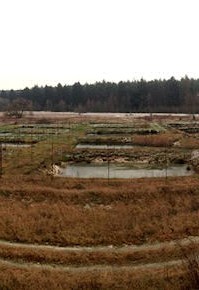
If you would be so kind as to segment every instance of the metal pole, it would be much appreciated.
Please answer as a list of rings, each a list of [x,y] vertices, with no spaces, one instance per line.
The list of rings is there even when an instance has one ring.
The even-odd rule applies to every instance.
[[[165,178],[167,182],[168,174],[168,160],[167,153],[167,149],[165,149],[165,159],[166,163],[165,170]]]
[[[52,166],[54,162],[54,148],[53,139],[53,135],[52,133],[52,138],[51,149],[51,153],[52,157],[51,155],[52,159],[51,158],[52,161]]]
[[[31,164],[33,161],[33,128],[31,128]]]
[[[3,172],[3,156],[2,147],[2,143],[0,143],[0,178],[2,178]]]
[[[108,183],[109,185],[110,173],[110,162],[109,158],[110,160],[109,155],[109,148],[107,144],[108,156],[108,165],[107,163],[108,167]]]
[[[52,167],[52,172],[51,179],[53,179],[53,171],[54,157],[54,150],[53,137],[53,133],[52,135],[51,142],[52,140],[51,145],[51,160],[52,166],[51,169]]]

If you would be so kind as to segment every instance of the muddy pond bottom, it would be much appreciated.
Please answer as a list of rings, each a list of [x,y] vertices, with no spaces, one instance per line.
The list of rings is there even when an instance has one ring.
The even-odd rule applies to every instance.
[[[120,166],[115,164],[107,165],[82,164],[80,163],[76,164],[69,165],[65,168],[60,167],[58,176],[66,177],[83,178],[150,178],[154,177],[179,176],[191,176],[195,171],[188,169],[187,165],[177,165],[162,169],[140,169],[124,166]]]

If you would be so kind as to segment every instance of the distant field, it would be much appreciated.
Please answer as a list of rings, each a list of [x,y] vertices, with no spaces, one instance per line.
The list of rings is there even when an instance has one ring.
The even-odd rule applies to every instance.
[[[143,117],[150,116],[150,114],[148,113],[106,113],[108,112],[101,113],[87,112],[83,113],[67,112],[60,112],[40,111],[33,111],[31,112],[24,112],[24,116],[27,117],[32,117],[39,118],[43,117],[48,118],[64,118],[70,116],[77,116],[82,115],[80,116],[97,117],[115,117],[119,118],[126,117]],[[154,116],[162,116],[181,117],[185,117],[190,116],[190,114],[174,113],[153,113]],[[0,112],[0,113],[1,118],[4,114],[4,112]],[[195,114],[196,117],[198,117],[198,114]]]

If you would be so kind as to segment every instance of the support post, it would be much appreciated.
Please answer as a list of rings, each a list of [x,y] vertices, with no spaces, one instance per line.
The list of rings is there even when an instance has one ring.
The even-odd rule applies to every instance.
[[[0,143],[0,178],[2,178],[3,174],[3,156],[2,143]]]

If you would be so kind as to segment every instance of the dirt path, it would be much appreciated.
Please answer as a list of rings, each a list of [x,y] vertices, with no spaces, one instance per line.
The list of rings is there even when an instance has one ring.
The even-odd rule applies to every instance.
[[[80,252],[88,251],[89,252],[122,252],[133,251],[135,252],[153,250],[158,250],[162,248],[168,248],[180,246],[187,246],[191,244],[191,243],[198,244],[199,244],[199,236],[190,236],[188,237],[183,239],[170,241],[168,242],[163,242],[151,244],[147,243],[148,244],[138,245],[133,245],[115,246],[111,245],[107,246],[92,246],[88,247],[86,246],[75,246],[71,247],[67,246],[65,247],[61,246],[57,246],[42,244],[33,244],[23,243],[11,242],[3,240],[0,240],[0,246],[7,246],[15,248],[21,248],[26,249],[28,248],[35,249],[59,251]]]
[[[164,270],[173,267],[178,267],[182,265],[182,260],[175,260],[166,262],[152,263],[143,264],[135,265],[122,266],[116,265],[105,265],[83,266],[68,266],[52,264],[44,264],[28,262],[20,262],[12,261],[4,259],[0,259],[0,266],[6,266],[23,269],[29,268],[33,268],[43,270],[63,271],[70,272],[81,272],[108,271],[131,271],[160,270]]]
[[[183,268],[183,264],[181,259],[175,258],[165,261],[160,260],[156,262],[154,261],[146,260],[146,262],[142,261],[132,261],[125,265],[116,264],[112,265],[110,261],[106,264],[98,264],[90,265],[82,264],[78,265],[72,264],[71,265],[55,263],[51,261],[43,262],[37,262],[33,260],[23,260],[23,255],[20,260],[11,254],[7,260],[7,256],[6,258],[0,258],[0,267],[4,267],[4,266],[13,268],[25,269],[36,268],[40,270],[66,271],[71,273],[74,272],[94,272],[98,271],[103,272],[112,272],[123,271],[136,273],[140,275],[146,271],[153,272],[164,271],[170,269]],[[146,251],[146,256],[148,255],[147,251],[154,251],[154,255],[156,250],[166,250],[171,249],[175,250],[178,246],[181,247],[190,245],[192,243],[199,244],[199,237],[190,236],[190,237],[179,240],[174,240],[174,241],[151,244],[144,244],[139,246],[133,245],[125,245],[120,247],[112,246],[104,246],[82,247],[62,247],[49,245],[33,244],[11,242],[0,240],[0,247],[8,247],[7,251],[14,249],[20,250],[31,249],[37,250],[39,255],[39,252],[45,250],[59,254],[64,253],[95,253],[99,252],[105,255],[108,253],[122,254],[129,253],[142,253]]]

